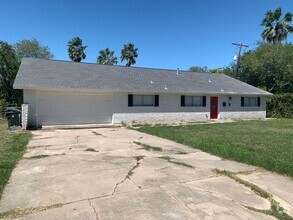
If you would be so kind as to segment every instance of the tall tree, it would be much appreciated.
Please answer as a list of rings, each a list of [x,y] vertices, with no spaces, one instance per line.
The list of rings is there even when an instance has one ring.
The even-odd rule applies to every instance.
[[[5,42],[1,41],[0,42],[0,99],[4,99],[6,102],[15,103],[21,103],[22,99],[22,92],[19,90],[14,90],[13,87],[14,80],[16,76],[20,63],[20,62],[12,46]]]
[[[259,87],[273,93],[293,93],[293,44],[280,44],[276,45],[264,43],[260,43],[258,47],[254,50],[248,52],[243,55],[242,62],[240,66],[239,75],[240,80],[257,87]]]
[[[260,25],[265,27],[265,29],[262,33],[261,35],[266,42],[271,43],[277,44],[287,39],[288,34],[292,33],[293,31],[293,27],[291,26],[290,25],[292,21],[293,14],[289,12],[285,14],[285,16],[280,21],[281,15],[282,17],[282,12],[281,8],[278,8],[274,11],[269,10],[265,15],[265,17]]]
[[[81,60],[86,58],[85,49],[88,47],[82,45],[82,39],[78,37],[76,37],[74,38],[68,42],[68,54],[70,59],[75,62],[81,62]]]
[[[204,73],[208,73],[209,71],[207,66],[202,67],[198,66],[193,66],[189,68],[189,71],[194,72]]]
[[[121,62],[126,61],[126,66],[130,67],[132,65],[136,63],[136,59],[138,56],[138,52],[137,54],[138,49],[134,47],[134,44],[130,43],[124,45],[121,51],[121,58],[120,56]]]
[[[114,51],[110,51],[110,50],[111,49],[107,48],[104,50],[99,51],[99,56],[97,58],[97,63],[107,65],[113,65],[118,63],[117,59],[118,58],[114,56]]]
[[[16,54],[20,59],[24,57],[31,57],[45,59],[51,59],[54,57],[49,48],[47,47],[49,46],[42,46],[39,41],[38,41],[35,39],[30,40],[26,39],[25,39],[18,41],[14,46],[14,47]]]

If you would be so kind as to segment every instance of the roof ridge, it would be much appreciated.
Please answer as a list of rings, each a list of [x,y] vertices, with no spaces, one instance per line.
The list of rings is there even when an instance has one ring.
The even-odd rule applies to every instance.
[[[37,58],[31,57],[24,57],[23,60],[25,59],[38,60],[45,61],[60,62],[78,64],[93,65],[110,67],[119,68],[124,68],[141,69],[158,70],[173,71],[177,72],[177,69],[158,68],[148,67],[141,67],[131,66],[129,67],[121,65],[106,65],[97,63],[83,62],[77,62],[66,60],[48,59]],[[211,73],[207,72],[203,73],[201,72],[196,72],[185,70],[180,70],[180,67],[179,70],[180,72],[189,73],[205,74],[216,75],[221,75],[217,73]]]

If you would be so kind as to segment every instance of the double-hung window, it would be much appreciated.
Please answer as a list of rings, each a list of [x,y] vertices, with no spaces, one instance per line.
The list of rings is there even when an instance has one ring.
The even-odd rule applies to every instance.
[[[244,107],[253,107],[260,106],[260,97],[241,97],[241,106]]]
[[[135,95],[129,94],[128,97],[128,106],[130,107],[134,106],[141,107],[155,107],[159,106],[159,96],[157,95]]]
[[[205,107],[206,105],[206,96],[181,96],[181,106],[192,107]]]

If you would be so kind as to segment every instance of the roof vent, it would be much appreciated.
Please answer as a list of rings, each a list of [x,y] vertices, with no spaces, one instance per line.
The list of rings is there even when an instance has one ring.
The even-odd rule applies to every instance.
[[[166,84],[164,89],[167,90],[169,89],[167,87]]]
[[[179,68],[177,68],[177,70],[176,75],[180,75]]]
[[[212,82],[210,78],[209,81],[210,84]]]
[[[150,83],[153,84],[154,83],[151,79]]]
[[[223,88],[222,90],[221,88],[221,92],[224,92]]]

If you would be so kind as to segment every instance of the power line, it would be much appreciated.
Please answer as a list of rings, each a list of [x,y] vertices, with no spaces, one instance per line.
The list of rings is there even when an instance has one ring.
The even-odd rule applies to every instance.
[[[241,57],[241,53],[242,47],[247,47],[245,48],[249,47],[249,45],[245,45],[241,43],[243,42],[239,43],[233,43],[231,44],[237,46],[239,50],[238,49],[238,54],[236,60],[237,58],[237,62],[235,67],[234,76],[235,80],[237,77],[239,68]]]

